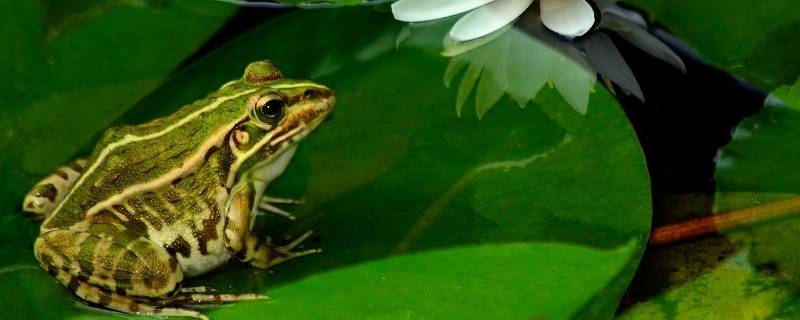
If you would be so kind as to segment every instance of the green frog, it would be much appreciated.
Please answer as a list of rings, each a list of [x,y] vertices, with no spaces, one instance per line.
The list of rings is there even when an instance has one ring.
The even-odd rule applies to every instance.
[[[233,258],[259,268],[267,268],[290,259],[318,252],[314,249],[298,250],[297,246],[310,235],[310,230],[290,243],[279,246],[251,232],[257,214],[264,210],[293,218],[290,214],[272,205],[294,201],[265,196],[266,187],[284,171],[294,154],[297,144],[318,126],[329,113],[336,102],[333,90],[311,81],[285,79],[279,69],[270,61],[258,61],[248,65],[242,78],[227,83],[206,97],[183,107],[173,114],[141,125],[115,127],[106,131],[90,156],[62,167],[36,185],[24,200],[23,209],[31,217],[44,220],[34,246],[35,257],[42,267],[86,303],[126,313],[204,318],[193,306],[266,298],[256,294],[221,294],[208,287],[182,288],[184,278],[199,275],[216,268]]]

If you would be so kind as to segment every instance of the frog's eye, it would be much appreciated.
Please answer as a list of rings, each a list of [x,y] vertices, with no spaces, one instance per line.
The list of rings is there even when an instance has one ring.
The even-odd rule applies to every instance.
[[[272,124],[278,121],[282,117],[284,110],[286,104],[283,98],[276,96],[263,96],[256,101],[254,113],[259,120],[263,122]]]

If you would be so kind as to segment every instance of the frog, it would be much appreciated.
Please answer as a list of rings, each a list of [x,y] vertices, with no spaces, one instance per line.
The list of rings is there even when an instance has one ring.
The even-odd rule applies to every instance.
[[[256,235],[253,229],[257,215],[272,212],[294,220],[292,215],[272,204],[298,202],[293,200],[270,197],[265,192],[270,183],[282,174],[292,159],[299,143],[320,125],[336,104],[333,89],[309,80],[287,79],[272,61],[250,62],[241,78],[227,83],[205,97],[181,107],[170,115],[141,124],[117,126],[105,131],[89,156],[61,167],[35,185],[23,200],[23,210],[28,216],[41,221],[40,232],[34,243],[34,255],[40,266],[84,302],[92,306],[129,314],[208,318],[196,308],[209,305],[268,298],[256,293],[223,294],[209,287],[183,287],[184,279],[201,275],[234,259],[262,270],[301,256],[318,253],[321,249],[302,249],[302,244],[311,234],[311,230],[283,245],[273,244],[270,238]]]

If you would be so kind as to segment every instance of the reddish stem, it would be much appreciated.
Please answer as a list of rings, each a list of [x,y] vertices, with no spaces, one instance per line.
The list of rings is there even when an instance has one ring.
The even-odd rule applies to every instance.
[[[792,214],[800,213],[800,196],[766,204],[732,211],[716,215],[693,219],[672,224],[656,227],[653,231],[649,240],[649,244],[654,246],[676,242],[752,224],[781,217]]]

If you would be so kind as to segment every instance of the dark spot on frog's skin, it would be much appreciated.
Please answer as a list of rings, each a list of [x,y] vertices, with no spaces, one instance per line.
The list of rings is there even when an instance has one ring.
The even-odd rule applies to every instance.
[[[141,278],[141,279],[144,285],[148,288],[155,288],[154,281],[154,275],[146,269]]]
[[[107,306],[112,300],[110,293],[108,293],[104,291],[100,291],[99,293],[98,291],[99,297],[98,305],[99,304],[102,306]]]
[[[67,286],[70,290],[74,292],[75,291],[80,287],[80,283],[78,279],[74,277],[71,277],[69,282],[67,285]]]
[[[114,216],[118,220],[116,224],[120,225],[133,232],[140,235],[146,234],[147,230],[147,225],[139,219],[125,207],[119,205],[115,205],[111,207],[116,211],[123,215],[127,218],[127,221],[120,220]],[[108,213],[111,214],[113,217],[113,213]]]
[[[168,203],[175,204],[182,200],[182,196],[175,190],[169,189],[164,191],[164,195]]]
[[[68,174],[64,172],[63,172],[60,168],[55,171],[54,170],[54,174],[64,180],[68,180]]]
[[[242,261],[244,261],[247,255],[247,251],[246,248],[242,248],[244,249],[240,250],[234,254],[234,257],[239,260]]]
[[[43,264],[47,266],[47,272],[53,276],[57,275],[58,271],[57,267],[54,264],[53,258],[50,255],[41,253],[43,254],[39,254],[39,259]]]
[[[96,200],[90,199],[81,203],[82,213],[81,217],[82,219],[85,215],[85,212],[89,210],[91,208],[97,203]],[[94,187],[92,187],[92,192],[95,192]]]
[[[173,257],[177,253],[185,258],[189,258],[191,253],[190,245],[182,236],[178,236],[173,242],[165,246],[165,248]]]
[[[179,160],[185,157],[185,155],[193,151],[193,149],[189,148],[186,149],[181,151],[169,157],[168,160]]]
[[[143,194],[144,202],[145,204],[157,213],[159,218],[163,219],[166,224],[171,224],[176,220],[176,215],[169,211],[166,207],[162,200],[158,195],[150,191]]]
[[[183,179],[182,177],[177,177],[179,178],[174,179],[171,183],[173,186],[177,186]]]
[[[219,148],[215,146],[212,146],[206,153],[204,156],[204,162],[207,162],[210,158]]]
[[[78,164],[79,163],[74,161],[70,163],[69,162],[68,167],[78,173],[82,173],[82,172],[84,168]]]
[[[208,242],[218,238],[218,235],[215,228],[221,219],[221,213],[216,202],[210,199],[204,198],[203,200],[210,212],[210,215],[202,221],[202,229],[198,229],[197,226],[193,225],[193,233],[197,239],[200,253],[204,255],[208,254]]]
[[[178,266],[178,262],[176,258],[173,256],[171,256],[169,260],[169,266],[172,273],[173,271],[173,273],[177,270]],[[177,283],[175,290],[179,290],[181,288],[182,284],[183,283],[179,283],[178,285]]]
[[[130,302],[128,306],[128,308],[130,312],[135,314],[136,313],[139,311],[139,304],[135,302]]]
[[[34,194],[34,196],[39,197],[44,197],[51,201],[52,202],[54,201],[57,194],[58,193],[56,188],[53,184],[49,183],[42,185],[38,187]]]
[[[156,230],[161,230],[163,226],[161,220],[154,216],[144,209],[144,206],[141,200],[137,198],[134,198],[128,201],[129,205],[131,206],[138,217],[147,221],[150,225],[150,226]]]

